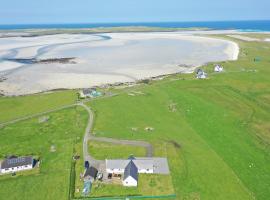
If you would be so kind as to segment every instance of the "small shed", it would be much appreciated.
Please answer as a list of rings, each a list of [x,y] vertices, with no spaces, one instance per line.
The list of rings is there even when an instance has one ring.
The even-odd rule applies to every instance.
[[[87,168],[85,171],[84,176],[84,180],[90,180],[92,182],[96,179],[98,172],[99,171],[95,168],[91,166],[92,167]]]

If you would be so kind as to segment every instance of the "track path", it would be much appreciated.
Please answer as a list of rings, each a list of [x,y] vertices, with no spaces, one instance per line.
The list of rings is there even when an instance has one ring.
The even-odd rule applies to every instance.
[[[90,164],[98,168],[99,168],[100,165],[104,165],[105,160],[98,160],[91,156],[91,155],[88,150],[88,143],[90,140],[95,141],[105,142],[115,144],[124,145],[137,146],[144,147],[146,150],[146,156],[148,157],[152,157],[153,155],[153,148],[151,144],[147,142],[143,141],[123,140],[104,137],[97,137],[92,134],[93,123],[94,119],[94,115],[92,111],[89,106],[88,106],[83,103],[88,101],[83,101],[85,102],[81,102],[69,105],[64,106],[35,114],[19,118],[9,121],[1,123],[0,122],[0,127],[2,127],[13,124],[18,122],[23,121],[41,116],[47,114],[74,107],[79,106],[83,108],[87,111],[89,116],[88,120],[83,139],[83,153],[84,161],[89,161]]]

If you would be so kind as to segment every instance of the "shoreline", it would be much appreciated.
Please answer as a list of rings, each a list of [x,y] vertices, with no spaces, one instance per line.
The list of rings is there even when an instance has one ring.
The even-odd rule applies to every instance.
[[[78,57],[68,55],[74,51],[73,48],[80,48],[77,53],[79,57],[74,60],[76,64],[51,63],[47,62],[22,66],[11,70],[9,74],[2,76],[6,79],[0,83],[0,92],[7,96],[14,96],[38,93],[55,90],[59,88],[66,89],[76,89],[108,85],[112,86],[124,83],[136,83],[142,80],[149,79],[153,79],[179,73],[193,73],[196,68],[210,62],[220,62],[230,60],[238,60],[239,50],[238,44],[230,40],[207,37],[210,35],[197,36],[190,34],[181,34],[173,32],[165,33],[156,32],[154,33],[122,33],[102,34],[93,39],[92,36],[63,34],[65,35],[56,35],[62,40],[57,40],[56,36],[43,36],[47,38],[53,37],[53,41],[48,43],[54,48],[48,48],[42,43],[32,48],[22,46],[20,51],[15,54],[14,59],[17,54],[26,55],[36,54],[40,49],[35,47],[40,45],[45,51],[35,59],[43,60],[58,59],[68,57]],[[175,51],[182,47],[174,46],[176,42],[180,42],[179,45],[186,44],[182,48],[189,47],[191,55],[187,52],[182,57],[186,59],[181,61],[181,54],[178,57]],[[102,58],[104,54],[109,55],[108,59],[112,58],[113,63],[107,63],[107,58],[101,62],[96,62],[97,66],[92,69],[88,62],[93,63],[93,59]],[[91,50],[92,57],[86,57],[89,61],[82,59],[81,54],[88,54],[88,48],[101,48],[97,55]],[[220,48],[219,52],[223,57],[216,57],[208,52],[203,57],[203,48],[213,48],[213,55]],[[163,44],[168,44],[168,50],[163,50],[162,54],[158,55],[153,54],[157,49],[156,43],[164,48]],[[140,52],[150,47],[151,52],[149,62],[147,57],[150,52]],[[94,40],[98,37],[110,37],[113,39],[107,40],[103,39],[99,40]],[[160,58],[160,57],[166,55],[157,63],[148,63]],[[72,36],[77,42],[71,41],[64,43],[67,38],[69,41]],[[122,54],[127,56],[127,61],[122,61]],[[111,47],[113,54],[107,52]],[[83,37],[89,38],[88,44]],[[137,56],[141,59],[130,60]],[[118,64],[119,61],[123,62],[123,66]],[[193,59],[197,57],[201,58],[197,61]],[[124,49],[117,53],[120,47]],[[61,45],[54,45],[55,42]],[[100,65],[101,68],[95,68]],[[33,40],[38,40],[38,37]],[[180,61],[173,61],[177,59]],[[126,64],[130,65],[128,68]],[[167,60],[166,56],[169,56]]]

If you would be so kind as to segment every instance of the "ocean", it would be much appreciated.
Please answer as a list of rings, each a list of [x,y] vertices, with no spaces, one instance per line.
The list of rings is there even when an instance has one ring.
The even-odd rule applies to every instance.
[[[29,24],[7,25],[0,25],[0,30],[5,30],[28,29],[62,29],[60,28],[66,29],[89,28],[108,27],[112,27],[143,26],[150,27],[173,28],[190,28],[194,27],[201,28],[207,28],[215,30],[232,30],[246,31],[255,32],[270,31],[270,20],[259,20],[255,21],[216,21],[194,22],[154,22],[120,23],[98,23],[64,24]]]

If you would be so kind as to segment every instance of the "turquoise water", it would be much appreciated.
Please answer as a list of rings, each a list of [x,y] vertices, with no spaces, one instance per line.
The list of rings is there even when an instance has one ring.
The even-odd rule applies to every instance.
[[[92,28],[103,27],[136,26],[158,27],[167,28],[188,28],[195,27],[204,28],[208,28],[216,30],[227,30],[234,29],[242,31],[258,32],[263,31],[270,31],[270,20],[263,20],[259,21],[219,21],[215,22],[215,21],[209,22],[211,21],[205,22],[163,22],[133,23],[108,23],[90,24],[92,23],[86,24],[31,24],[9,25],[0,25],[0,30],[29,29],[37,29],[44,28],[48,29],[61,28],[71,28],[69,29],[78,28]]]

